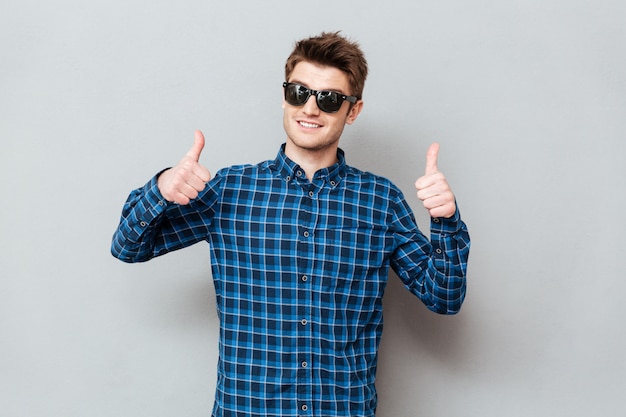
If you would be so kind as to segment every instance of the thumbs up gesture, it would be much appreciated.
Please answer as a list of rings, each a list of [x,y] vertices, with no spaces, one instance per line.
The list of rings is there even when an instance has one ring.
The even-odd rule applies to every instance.
[[[203,190],[207,182],[211,177],[210,172],[203,166],[199,162],[200,155],[204,147],[205,141],[202,132],[196,130],[194,143],[192,147],[176,166],[161,173],[158,179],[158,188],[164,198],[170,202],[174,202],[183,205],[187,204],[192,200],[197,197],[199,192]]]
[[[429,212],[431,217],[441,217],[448,218],[454,215],[456,208],[455,198],[444,176],[439,170],[437,164],[439,149],[439,143],[433,143],[429,148],[427,153],[425,175],[421,177],[414,183],[417,190],[417,197],[422,201],[424,206]]]

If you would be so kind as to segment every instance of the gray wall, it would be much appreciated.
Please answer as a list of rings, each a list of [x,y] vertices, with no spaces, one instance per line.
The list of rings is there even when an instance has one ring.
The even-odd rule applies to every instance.
[[[0,193],[2,200],[0,244],[0,400],[2,416],[209,416],[215,383],[217,325],[207,246],[202,244],[141,265],[126,265],[109,256],[110,240],[127,194],[163,167],[176,163],[192,143],[194,129],[203,129],[208,143],[201,161],[213,171],[225,165],[273,158],[283,138],[280,103],[283,62],[296,39],[336,28],[361,42],[371,65],[364,112],[341,140],[350,164],[390,177],[407,193],[422,227],[428,227],[427,217],[414,196],[412,183],[423,172],[426,147],[434,140],[441,142],[440,165],[453,187],[473,239],[467,301],[460,316],[442,317],[430,313],[393,278],[385,298],[386,321],[378,381],[381,417],[625,415],[626,334],[624,330],[626,278],[624,271],[626,126],[626,3],[621,0],[428,1],[213,2],[196,0],[174,2],[125,0],[33,2],[4,0],[0,14]]]

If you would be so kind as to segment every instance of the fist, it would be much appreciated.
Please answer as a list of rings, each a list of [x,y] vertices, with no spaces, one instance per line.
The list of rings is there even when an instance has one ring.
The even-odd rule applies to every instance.
[[[199,162],[200,155],[204,147],[205,141],[202,132],[196,130],[195,135],[194,143],[192,147],[176,166],[165,171],[159,176],[157,184],[160,192],[167,201],[185,205],[197,197],[199,192],[202,191],[211,177],[210,172],[203,166]]]
[[[444,175],[439,170],[437,164],[439,149],[439,143],[433,143],[428,149],[426,161],[425,175],[421,177],[414,183],[417,190],[417,196],[423,203],[424,207],[428,210],[431,217],[435,218],[439,217],[448,218],[453,216],[456,211],[456,204],[454,195],[451,190]]]

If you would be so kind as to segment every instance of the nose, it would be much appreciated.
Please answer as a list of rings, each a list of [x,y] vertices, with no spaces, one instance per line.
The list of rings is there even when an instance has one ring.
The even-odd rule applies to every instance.
[[[319,114],[320,110],[317,104],[317,99],[315,94],[311,94],[304,105],[303,106],[303,112],[306,114]]]

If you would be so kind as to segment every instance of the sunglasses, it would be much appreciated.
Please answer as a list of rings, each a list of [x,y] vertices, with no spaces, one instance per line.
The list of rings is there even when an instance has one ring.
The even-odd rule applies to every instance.
[[[326,90],[312,90],[300,84],[285,82],[283,84],[285,101],[289,104],[295,106],[301,106],[305,104],[311,95],[315,95],[317,104],[320,110],[327,113],[337,113],[341,107],[344,100],[354,104],[358,99],[357,97],[344,95],[338,92]]]

